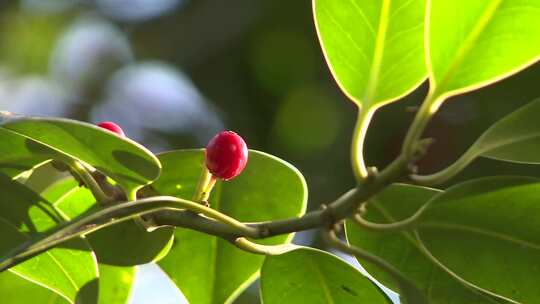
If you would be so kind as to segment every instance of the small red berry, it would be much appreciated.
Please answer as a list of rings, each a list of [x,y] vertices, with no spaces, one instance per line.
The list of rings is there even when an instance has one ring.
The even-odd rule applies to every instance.
[[[125,135],[123,131],[120,126],[119,126],[113,122],[111,122],[105,121],[107,122],[102,122],[97,125],[100,127],[106,129],[114,133],[115,133],[121,137],[125,137]]]
[[[245,141],[237,133],[230,131],[221,132],[211,139],[206,148],[206,165],[209,171],[215,176],[225,180],[229,180],[239,175],[246,166],[248,159],[248,150]]]

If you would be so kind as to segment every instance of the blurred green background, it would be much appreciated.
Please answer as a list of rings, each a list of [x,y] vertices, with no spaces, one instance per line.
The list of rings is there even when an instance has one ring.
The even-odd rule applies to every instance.
[[[262,1],[158,0],[2,0],[0,4],[0,109],[26,114],[68,117],[91,122],[110,120],[118,122],[130,137],[143,143],[155,152],[180,148],[202,147],[215,132],[224,129],[234,130],[245,138],[249,147],[274,154],[294,164],[306,177],[310,192],[310,209],[330,201],[354,185],[349,159],[349,144],[357,108],[339,91],[324,62],[313,25],[310,1],[266,0]],[[519,74],[478,91],[454,98],[445,104],[428,128],[427,135],[437,140],[420,164],[420,172],[432,172],[451,163],[491,124],[506,114],[540,95],[540,63]],[[427,91],[426,83],[402,101],[383,108],[376,115],[368,135],[365,155],[369,164],[383,167],[398,153],[403,137],[419,103]],[[536,167],[480,159],[476,161],[462,174],[450,182],[490,174],[523,174],[540,176]],[[253,289],[240,298],[236,303],[256,303],[257,291]],[[152,292],[150,275],[160,276],[151,272],[138,287]],[[322,246],[316,236],[304,235],[298,242],[315,242],[315,246]],[[144,303],[146,294],[136,293],[132,303]],[[158,303],[177,303],[172,295]]]

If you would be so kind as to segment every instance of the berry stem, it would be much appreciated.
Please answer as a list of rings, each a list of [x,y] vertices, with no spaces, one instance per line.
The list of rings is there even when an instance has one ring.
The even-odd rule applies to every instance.
[[[193,201],[203,204],[207,203],[211,192],[217,180],[217,179],[214,175],[210,173],[206,166],[203,166],[200,178],[199,179],[198,184],[193,197]]]

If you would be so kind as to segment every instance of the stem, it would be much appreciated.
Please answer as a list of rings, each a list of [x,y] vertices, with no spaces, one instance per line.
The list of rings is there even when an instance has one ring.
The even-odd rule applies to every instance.
[[[387,223],[375,223],[367,220],[362,217],[361,214],[355,214],[351,219],[360,226],[368,230],[379,232],[394,232],[404,230],[413,227],[427,208],[429,204],[425,204],[420,208],[411,216],[403,220],[395,222]]]
[[[401,292],[400,297],[402,301],[405,300],[405,303],[414,304],[427,304],[427,301],[421,291],[405,276],[397,269],[385,260],[362,249],[348,244],[340,240],[333,229],[327,229],[323,235],[328,243],[339,250],[352,255],[373,264],[391,276],[399,286]]]
[[[359,108],[359,110],[353,136],[351,148],[351,160],[353,171],[357,181],[360,182],[364,180],[368,177],[368,172],[363,155],[365,141],[369,125],[372,117],[376,109],[370,109],[365,111]]]
[[[243,237],[240,237],[234,240],[234,245],[243,250],[251,253],[263,255],[280,255],[300,247],[296,245],[292,244],[272,245],[265,245],[254,243]]]
[[[154,223],[152,219],[147,220],[143,219],[142,215],[138,215],[133,217],[133,219],[135,223],[141,231],[147,232],[151,232],[159,227]],[[125,191],[127,199],[127,201],[131,203],[135,203],[137,200],[137,194],[138,190],[137,188],[133,188],[126,191]]]
[[[45,233],[37,238],[24,243],[3,257],[0,261],[0,272],[55,246],[70,239],[95,231],[108,226],[147,214],[162,210],[189,210],[206,216],[225,224],[242,232],[245,236],[257,235],[255,229],[244,224],[213,209],[204,206],[198,203],[173,197],[163,196],[159,196],[140,200],[135,202],[126,202],[106,208],[74,221],[69,222],[50,231]]]
[[[193,197],[193,201],[201,203],[206,202],[208,199],[217,179],[214,175],[210,173],[206,166],[203,166],[202,172],[195,192]]]
[[[410,170],[410,164],[408,159],[400,155],[381,172],[376,175],[371,179],[367,179],[365,183],[355,189],[357,193],[350,191],[328,206],[328,209],[334,210],[335,215],[333,216],[343,219],[354,213],[358,208],[360,204],[368,200],[375,194],[379,192],[387,186],[397,180]],[[346,196],[352,196],[349,198]]]
[[[79,161],[71,159],[66,159],[65,162],[69,165],[72,170],[83,182],[90,190],[98,203],[101,205],[105,205],[110,202],[111,202],[111,198],[105,194],[99,185],[91,174],[86,167],[83,166]]]
[[[459,159],[449,166],[442,170],[433,174],[427,175],[411,175],[410,177],[415,183],[428,186],[441,184],[449,180],[458,174],[470,164],[474,160],[476,153],[471,149],[462,155]]]
[[[417,145],[423,133],[425,128],[429,122],[431,118],[436,112],[442,103],[444,101],[445,97],[438,94],[437,92],[430,90],[427,95],[415,117],[412,124],[409,129],[407,134],[404,140],[402,148],[402,153],[408,158],[412,158],[414,154],[417,149]]]
[[[130,189],[130,191],[126,193],[127,199],[129,201],[136,201],[137,199],[137,195],[138,189],[134,188],[136,189]]]

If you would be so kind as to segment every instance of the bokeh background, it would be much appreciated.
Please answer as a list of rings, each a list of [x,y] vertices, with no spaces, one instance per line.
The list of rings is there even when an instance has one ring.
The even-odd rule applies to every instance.
[[[341,94],[330,75],[323,59],[312,22],[310,1],[262,0],[211,1],[207,0],[0,0],[0,109],[24,114],[67,117],[92,122],[111,120],[119,123],[130,137],[141,142],[155,152],[180,148],[202,147],[214,133],[223,129],[231,129],[241,134],[252,148],[272,153],[292,163],[302,171],[309,184],[311,209],[330,201],[354,185],[349,159],[349,144],[357,108]],[[461,153],[491,124],[506,114],[540,95],[540,65],[536,64],[517,75],[478,91],[454,98],[443,106],[426,133],[437,140],[428,154],[420,163],[420,172],[432,172],[449,164]],[[381,109],[376,115],[368,135],[366,157],[369,164],[381,167],[388,163],[399,151],[402,139],[427,88],[425,84],[403,100]],[[162,273],[154,265],[144,265],[139,270],[131,303],[179,303],[181,296]],[[457,178],[451,182],[489,174],[523,174],[540,176],[536,167],[505,163],[483,159],[475,162]],[[295,241],[324,247],[316,233],[301,233]],[[234,303],[256,303],[258,294],[256,287],[252,287]]]

